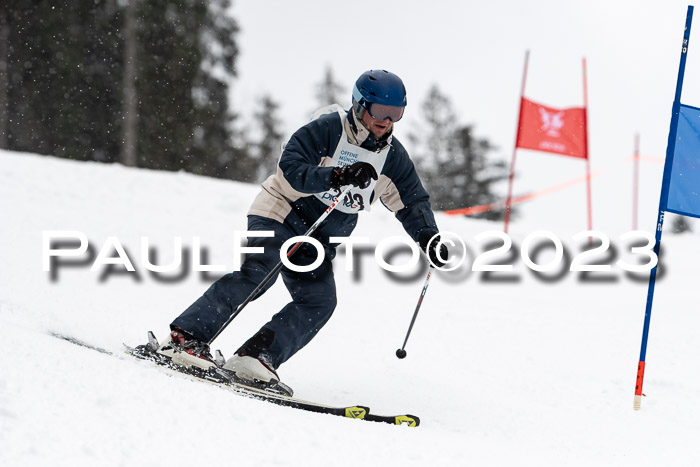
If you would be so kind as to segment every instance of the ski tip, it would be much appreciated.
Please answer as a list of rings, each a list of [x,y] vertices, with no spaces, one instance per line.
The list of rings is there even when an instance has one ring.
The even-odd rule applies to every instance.
[[[406,414],[408,415],[395,416],[395,424],[400,425],[405,424],[410,427],[416,427],[420,425],[420,421],[419,417],[412,415]]]
[[[396,425],[405,425],[409,427],[416,427],[420,425],[420,421],[419,417],[410,414],[390,416],[378,415],[371,413],[369,407],[357,405],[357,406],[348,407],[344,409],[344,416],[350,418],[361,419],[367,421],[381,422]]]

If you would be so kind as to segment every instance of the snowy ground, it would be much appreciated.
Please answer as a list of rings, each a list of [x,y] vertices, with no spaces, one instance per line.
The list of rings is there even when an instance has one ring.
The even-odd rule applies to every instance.
[[[147,237],[158,254],[157,265],[173,259],[173,239],[178,236],[191,253],[195,236],[209,253],[202,263],[233,265],[233,230],[245,230],[245,212],[258,187],[176,173],[161,173],[0,151],[0,210],[4,223],[0,235],[0,323],[4,353],[0,361],[0,466],[262,465],[289,466],[364,465],[698,465],[700,457],[694,444],[700,434],[700,409],[693,403],[700,392],[700,315],[694,307],[700,244],[696,235],[664,235],[664,273],[656,289],[642,411],[631,410],[646,294],[646,279],[634,281],[617,267],[602,277],[599,273],[584,280],[571,271],[551,280],[536,277],[517,257],[508,280],[485,279],[479,272],[436,275],[431,284],[407,347],[408,357],[399,361],[393,353],[401,345],[423,282],[422,273],[403,283],[391,278],[368,255],[361,259],[359,273],[344,272],[345,258],[341,254],[335,264],[340,304],[333,318],[312,343],[280,369],[283,378],[301,398],[337,405],[367,404],[377,413],[411,413],[421,416],[421,427],[414,429],[313,414],[234,396],[218,388],[167,375],[145,364],[84,349],[51,336],[52,332],[67,334],[119,354],[122,343],[141,344],[148,329],[164,337],[171,319],[206,289],[211,280],[190,269],[155,276],[145,269],[141,254],[141,237]],[[89,269],[96,257],[80,257],[49,272],[42,271],[42,231],[78,230],[87,236],[94,256],[111,237],[117,237],[137,271],[125,274],[123,267]],[[281,283],[243,312],[215,343],[227,356],[289,298]],[[400,225],[382,206],[362,216],[356,235],[367,236],[375,243],[391,235],[403,235]],[[440,228],[456,233],[475,249],[475,235],[502,225],[438,215]],[[520,220],[510,230],[516,245],[540,226]],[[580,229],[552,229],[574,255],[577,251],[570,237]],[[619,257],[624,257],[625,245],[611,232]]]

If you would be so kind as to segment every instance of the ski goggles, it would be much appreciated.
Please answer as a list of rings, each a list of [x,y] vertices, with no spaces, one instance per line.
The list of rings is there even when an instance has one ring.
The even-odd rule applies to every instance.
[[[403,117],[404,107],[392,106],[375,103],[367,103],[367,110],[372,117],[377,120],[382,120],[389,119],[393,122],[397,122]]]

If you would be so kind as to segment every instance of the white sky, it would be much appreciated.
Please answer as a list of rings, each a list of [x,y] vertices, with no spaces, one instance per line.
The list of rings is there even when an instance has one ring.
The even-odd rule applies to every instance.
[[[319,0],[271,1],[234,0],[233,13],[240,25],[239,77],[234,85],[234,104],[239,112],[253,111],[256,101],[267,92],[282,105],[281,113],[289,134],[306,121],[316,105],[313,88],[322,79],[325,68],[331,65],[336,77],[347,89],[348,99],[353,82],[366,69],[383,68],[398,74],[406,83],[409,104],[405,118],[397,125],[396,136],[404,142],[430,86],[435,83],[451,98],[462,123],[474,124],[477,136],[486,137],[499,148],[493,156],[511,161],[525,52],[531,50],[525,97],[556,108],[583,105],[582,58],[587,59],[591,166],[593,171],[619,165],[632,154],[635,131],[640,133],[642,154],[664,157],[688,0],[639,1],[617,0],[458,1],[434,0],[426,7],[426,2],[400,0],[337,2]],[[541,188],[584,174],[582,161],[548,154],[518,151],[516,193]],[[648,206],[639,216],[653,222],[658,204],[661,164],[648,164],[641,171],[650,181],[642,184],[642,206]],[[700,107],[700,50],[694,50],[692,34],[682,102]],[[631,163],[629,167],[610,182],[623,194],[626,212],[631,204]],[[594,219],[604,219],[603,205],[614,190],[598,190],[594,181]],[[696,36],[700,27],[700,12],[695,12]]]

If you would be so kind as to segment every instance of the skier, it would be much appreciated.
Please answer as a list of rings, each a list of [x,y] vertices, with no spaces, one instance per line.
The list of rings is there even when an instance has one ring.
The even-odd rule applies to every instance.
[[[357,224],[357,213],[379,199],[393,212],[406,231],[420,246],[436,267],[444,266],[448,254],[446,246],[439,242],[438,230],[427,194],[406,151],[393,134],[393,124],[401,119],[407,102],[405,88],[399,76],[384,70],[370,70],[360,75],[353,88],[351,109],[345,111],[339,105],[297,130],[285,146],[278,163],[277,171],[264,182],[248,213],[248,231],[272,231],[274,236],[249,237],[248,247],[263,247],[265,252],[248,254],[239,271],[227,274],[218,280],[196,301],[170,324],[171,334],[156,352],[184,366],[208,369],[214,366],[207,343],[221,328],[229,317],[279,261],[281,245],[289,238],[302,235],[341,193],[341,187],[353,186],[350,196],[340,202],[316,231],[314,237],[324,246],[325,260],[311,272],[298,272],[285,267],[280,274],[293,299],[228,359],[223,367],[244,381],[264,386],[278,384],[280,380],[276,370],[312,339],[328,320],[336,307],[336,291],[331,261],[334,257],[337,244],[330,243],[329,237],[347,237]],[[317,255],[315,248],[305,243],[292,256],[293,263],[300,266],[312,264]],[[272,280],[260,291],[259,296],[273,284]]]

